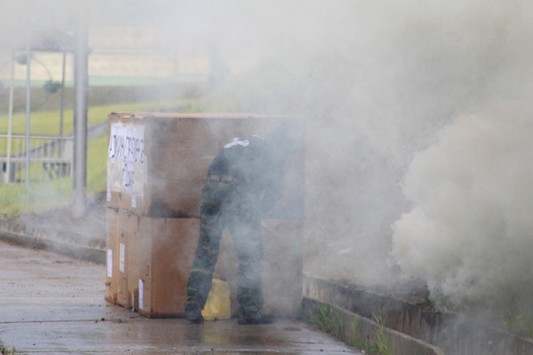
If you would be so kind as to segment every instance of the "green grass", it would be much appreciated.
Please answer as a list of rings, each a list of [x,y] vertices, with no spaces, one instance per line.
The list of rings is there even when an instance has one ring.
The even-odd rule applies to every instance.
[[[106,190],[107,182],[107,160],[108,138],[107,136],[102,136],[91,141],[88,146],[87,159],[87,192],[94,193],[100,192]]]
[[[389,346],[389,342],[385,332],[385,327],[383,319],[379,316],[373,315],[374,320],[377,325],[375,336],[376,337],[375,350],[375,354],[382,355],[392,355],[392,353]]]
[[[70,180],[64,179],[32,183],[27,186],[23,184],[0,185],[0,214],[4,217],[10,217],[25,212],[40,212],[66,206],[70,202],[72,189]]]
[[[354,316],[352,319],[352,327],[353,333],[352,346],[358,349],[365,349],[366,345],[366,343],[365,338],[363,334],[361,322],[361,318],[358,316]]]
[[[500,307],[503,314],[503,320],[502,324],[503,328],[517,335],[529,338],[533,338],[533,316],[528,306],[529,304],[527,298],[528,298],[527,294],[517,294],[510,291],[506,299],[507,302]]]
[[[371,355],[392,355],[389,344],[389,340],[386,334],[385,325],[383,320],[380,316],[372,315],[376,325],[374,335],[367,339],[363,334],[360,317],[356,316],[351,319],[351,345],[356,348],[362,350]],[[346,333],[345,325],[338,310],[332,306],[324,304],[315,309],[311,317],[310,322],[321,330],[342,340],[343,333]]]
[[[321,307],[317,308],[313,315],[310,322],[323,331],[327,333],[331,334],[336,337],[340,337],[342,329],[342,325],[341,320],[339,315],[334,308],[328,305],[322,305]]]
[[[152,103],[108,104],[110,105],[91,106],[88,111],[88,127],[105,121],[111,112],[151,111],[157,108],[179,104],[182,100],[174,102]],[[30,133],[35,134],[55,135],[59,134],[60,115],[59,111],[51,111],[39,112],[31,112]],[[22,112],[13,113],[12,126],[12,132],[15,134],[24,134],[26,130],[26,114]],[[64,134],[70,134],[73,130],[73,109],[64,110]],[[0,115],[0,132],[5,133],[8,131],[8,114],[3,111]],[[0,149],[5,149],[5,147],[0,147]],[[4,152],[0,150],[0,153]]]
[[[0,344],[0,354],[3,355],[13,355],[17,353],[16,349],[14,347],[12,348],[8,348],[3,345]]]

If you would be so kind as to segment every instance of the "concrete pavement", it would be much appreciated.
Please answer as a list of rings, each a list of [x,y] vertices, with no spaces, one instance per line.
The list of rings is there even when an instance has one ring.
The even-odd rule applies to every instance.
[[[207,322],[201,325],[192,325],[182,319],[148,319],[120,307],[108,304],[104,300],[105,266],[72,258],[54,253],[17,246],[0,241],[0,344],[9,349],[14,347],[17,354],[33,353],[44,354],[70,353],[77,354],[200,354],[204,353],[227,354],[311,354],[320,353],[327,354],[362,353],[300,321],[280,319],[270,325],[248,326],[238,326],[234,320]]]

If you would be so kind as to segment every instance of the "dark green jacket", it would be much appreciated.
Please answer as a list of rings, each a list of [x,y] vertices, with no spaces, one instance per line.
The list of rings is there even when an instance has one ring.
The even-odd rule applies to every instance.
[[[275,204],[282,194],[285,172],[285,157],[282,157],[278,150],[263,137],[256,135],[240,138],[235,138],[230,142],[218,153],[209,167],[208,176],[216,175],[223,176],[232,176],[233,182],[239,190],[257,196],[264,212],[269,211]]]

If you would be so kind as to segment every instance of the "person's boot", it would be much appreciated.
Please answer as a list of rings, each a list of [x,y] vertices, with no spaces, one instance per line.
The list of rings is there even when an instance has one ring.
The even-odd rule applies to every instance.
[[[271,324],[273,321],[272,317],[263,315],[259,312],[251,315],[242,315],[244,314],[239,315],[238,322],[239,325],[256,325],[267,324]]]
[[[192,323],[199,324],[203,323],[204,319],[201,313],[201,310],[198,304],[194,303],[190,302],[192,303],[187,303],[185,306],[185,318]]]

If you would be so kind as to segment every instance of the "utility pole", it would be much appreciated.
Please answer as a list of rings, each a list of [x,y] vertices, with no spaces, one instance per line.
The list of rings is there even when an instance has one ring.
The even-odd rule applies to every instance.
[[[74,170],[73,179],[73,217],[80,218],[85,214],[86,204],[87,157],[87,135],[88,93],[88,26],[81,13],[77,20],[76,24],[75,39],[76,43],[75,47],[74,60],[75,65],[74,72],[75,107],[74,116],[74,157],[73,166]]]
[[[26,144],[25,165],[25,184],[27,188],[29,186],[30,174],[31,145],[31,81],[32,41],[32,37],[31,28],[29,28],[26,46],[26,127],[25,140]]]

